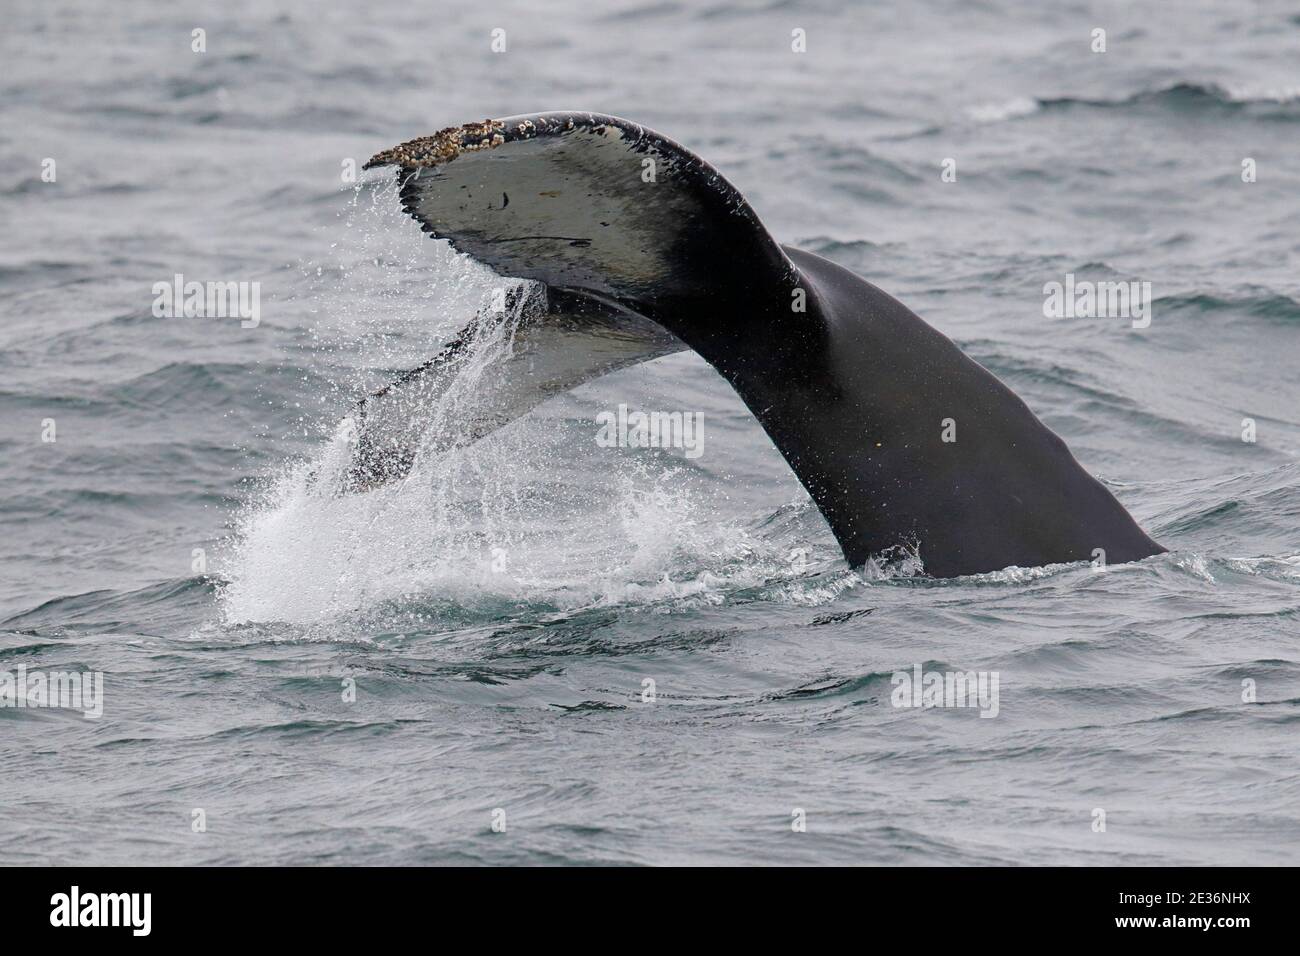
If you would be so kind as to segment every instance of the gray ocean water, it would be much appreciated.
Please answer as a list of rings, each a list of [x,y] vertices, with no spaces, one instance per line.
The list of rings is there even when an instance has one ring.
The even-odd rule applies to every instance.
[[[1284,2],[908,2],[316,4],[274,1],[212,4],[15,2],[0,33],[0,611],[0,671],[102,671],[103,717],[62,709],[0,707],[0,863],[497,863],[1268,864],[1300,862],[1300,225],[1300,7]],[[630,117],[694,149],[737,184],[777,239],[827,255],[895,295],[1009,384],[1171,552],[1130,566],[1065,565],[938,582],[903,561],[851,571],[809,498],[727,384],[691,353],[616,374],[551,401],[478,445],[425,464],[418,479],[358,498],[319,494],[310,477],[338,464],[341,420],[366,390],[430,356],[500,282],[426,237],[398,210],[388,172],[345,175],[377,150],[458,122],[549,109],[586,109]],[[597,446],[595,416],[618,406],[703,413],[704,453]],[[1150,327],[1121,318],[1045,318],[1043,285],[1065,277],[1151,282]],[[180,273],[192,281],[260,282],[261,320],[154,317],[152,287]],[[998,672],[999,710],[892,707],[893,673],[915,668]]]

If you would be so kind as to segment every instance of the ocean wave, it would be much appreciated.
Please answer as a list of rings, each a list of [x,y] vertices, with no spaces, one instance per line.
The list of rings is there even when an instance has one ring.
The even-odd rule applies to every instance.
[[[767,703],[792,701],[801,703],[847,697],[858,703],[866,702],[877,696],[888,696],[892,677],[895,671],[879,671],[850,676],[831,675],[787,689],[767,693],[758,698],[762,702]],[[925,668],[929,670],[949,670],[946,665],[937,666],[926,663]]]
[[[1016,96],[1006,100],[972,105],[965,108],[966,115],[975,122],[983,124],[1011,121],[1046,111],[1056,111],[1083,107],[1101,109],[1155,108],[1177,112],[1203,112],[1209,110],[1250,112],[1265,118],[1300,118],[1300,86],[1265,88],[1223,86],[1215,83],[1179,82],[1154,89],[1142,90],[1118,98],[1100,98],[1075,96],[1042,97]]]
[[[1067,97],[1041,99],[1039,104],[1047,109],[1061,109],[1079,106],[1108,109],[1120,109],[1138,107],[1153,107],[1178,112],[1195,113],[1215,110],[1232,111],[1259,110],[1271,107],[1282,107],[1278,114],[1292,114],[1300,118],[1300,100],[1291,89],[1256,91],[1243,88],[1235,90],[1213,83],[1179,82],[1152,90],[1143,90],[1118,99]]]
[[[1224,312],[1261,318],[1283,323],[1300,322],[1300,299],[1284,293],[1264,288],[1257,288],[1234,293],[1192,292],[1159,297],[1152,303],[1163,311],[1179,312],[1212,317]]]
[[[159,614],[164,612],[167,617],[183,620],[197,609],[210,607],[216,587],[214,581],[203,575],[165,581],[132,590],[102,589],[54,598],[0,622],[0,627],[18,630],[34,635],[45,633],[51,628],[55,632],[92,630],[107,631],[132,630],[144,619],[157,623]]]

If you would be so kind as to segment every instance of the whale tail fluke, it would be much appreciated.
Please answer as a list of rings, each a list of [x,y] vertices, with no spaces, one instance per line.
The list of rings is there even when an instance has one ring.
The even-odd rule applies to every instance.
[[[504,275],[540,281],[550,287],[607,299],[660,322],[683,308],[699,313],[701,304],[726,296],[734,309],[738,299],[788,296],[799,276],[789,258],[762,225],[742,195],[704,160],[667,138],[628,121],[592,113],[559,112],[490,120],[447,129],[376,154],[365,167],[398,166],[403,207],[424,229]]]
[[[733,318],[787,307],[799,273],[736,189],[703,160],[671,140],[628,121],[592,113],[546,113],[452,127],[375,154],[365,167],[397,166],[402,206],[426,231],[505,276],[534,281],[512,348],[491,388],[479,388],[480,404],[443,435],[421,435],[428,413],[459,368],[477,331],[504,315],[481,314],[435,357],[365,399],[358,411],[359,435],[346,490],[363,490],[408,474],[419,447],[437,451],[470,443],[523,414],[548,397],[615,370],[692,346],[712,361],[708,339],[729,340],[739,333]]]
[[[550,290],[537,283],[526,283],[508,293],[500,309],[485,309],[431,360],[402,374],[361,401],[355,414],[356,442],[344,486],[346,492],[363,491],[408,475],[419,453],[438,454],[473,443],[518,418],[547,399],[616,370],[685,349],[684,343],[649,320],[600,301]],[[456,378],[474,358],[476,340],[509,321],[507,352],[488,369],[478,371],[490,379],[478,382],[472,396],[456,396],[463,401],[452,416],[431,414],[442,405]],[[437,427],[428,428],[431,417]]]

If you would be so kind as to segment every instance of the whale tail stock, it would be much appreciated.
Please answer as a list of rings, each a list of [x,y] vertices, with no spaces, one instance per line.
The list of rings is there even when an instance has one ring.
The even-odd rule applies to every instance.
[[[1164,550],[1147,537],[1107,490],[1081,468],[1063,444],[1008,388],[896,300],[853,274],[817,256],[778,245],[738,191],[702,159],[663,136],[624,120],[590,113],[549,113],[467,124],[381,151],[365,167],[398,166],[401,203],[422,229],[507,276],[537,281],[548,299],[526,324],[521,346],[532,375],[506,374],[481,423],[466,430],[460,440],[473,440],[555,393],[616,369],[689,346],[734,387],[810,492],[853,566],[892,546],[916,544],[929,574],[944,576],[1097,557],[1117,563]],[[367,399],[353,472],[355,489],[401,475],[410,466],[411,422],[461,350],[469,329],[438,357]],[[948,418],[956,425],[956,441],[943,439]]]

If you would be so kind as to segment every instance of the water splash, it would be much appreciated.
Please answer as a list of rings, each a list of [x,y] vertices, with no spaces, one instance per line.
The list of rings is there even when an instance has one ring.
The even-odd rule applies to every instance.
[[[751,532],[722,518],[708,504],[722,483],[705,472],[625,449],[599,449],[585,423],[527,416],[471,444],[448,440],[497,384],[536,299],[531,283],[503,279],[417,234],[408,238],[387,209],[397,205],[387,187],[354,193],[344,222],[350,241],[331,270],[316,264],[322,282],[316,294],[336,304],[313,330],[313,347],[334,357],[353,397],[374,386],[377,375],[417,364],[468,323],[473,333],[449,369],[447,382],[419,410],[421,440],[408,476],[357,495],[341,493],[357,439],[356,421],[344,416],[309,460],[287,463],[239,515],[226,560],[220,562],[220,602],[226,622],[265,621],[313,623],[378,613],[390,618],[408,606],[424,617],[431,607],[490,617],[521,603],[547,609],[721,601],[729,591],[797,577],[805,570],[786,561],[787,541]],[[419,255],[406,248],[406,238],[417,240]],[[505,299],[503,314],[488,308]]]

